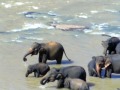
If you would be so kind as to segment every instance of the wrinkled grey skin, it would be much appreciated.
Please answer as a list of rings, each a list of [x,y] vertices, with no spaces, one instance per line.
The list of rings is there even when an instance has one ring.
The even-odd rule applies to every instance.
[[[71,60],[67,57],[67,56],[63,47],[60,43],[51,41],[52,42],[44,43],[40,43],[34,42],[33,44],[27,53],[24,55],[23,60],[26,61],[27,61],[27,58],[25,58],[29,55],[33,56],[31,55],[37,55],[39,52],[39,56],[38,61],[44,63],[46,63],[47,60],[56,60],[57,62],[57,64],[61,64],[61,62],[63,54],[63,52],[69,61]]]
[[[46,64],[42,63],[38,63],[36,64],[30,65],[28,66],[27,71],[25,75],[27,78],[28,76],[28,75],[34,72],[34,76],[37,77],[39,77],[41,75],[42,76],[46,74],[50,69],[50,67]]]
[[[84,81],[80,79],[77,79],[73,78],[75,79],[70,78],[66,78],[64,82],[64,86],[65,88],[69,88],[71,90],[89,90],[89,85]]]
[[[119,38],[115,37],[112,37],[106,40],[107,41],[102,41],[102,45],[104,49],[103,55],[104,53],[105,57],[107,54],[110,54],[114,53],[115,55],[116,51],[115,49],[117,45],[120,41]],[[108,52],[109,53],[107,53],[107,52]]]
[[[88,64],[88,71],[90,76],[99,77],[101,77],[101,73],[100,75],[102,69],[104,66],[105,61],[106,57],[104,56],[93,56],[92,59]]]
[[[115,50],[116,50],[116,54],[120,54],[120,42],[119,42],[116,47]]]
[[[109,78],[111,78],[111,73],[115,73],[120,74],[120,54],[113,54],[115,55],[111,55],[107,56],[105,63],[105,70],[106,68],[105,72],[106,70],[106,75],[105,76]]]
[[[58,76],[59,74],[63,74],[65,76],[63,77],[77,78],[81,79],[85,81],[86,81],[86,71],[84,70],[85,69],[80,66],[66,66],[68,67],[63,67],[59,69],[53,68],[47,73],[46,77],[45,77],[39,82],[43,85],[46,84],[48,82],[55,82],[53,81],[58,80],[57,87],[57,88],[61,88],[65,86],[63,85],[64,83],[64,79],[66,78],[63,78],[59,80],[57,79],[59,79]]]

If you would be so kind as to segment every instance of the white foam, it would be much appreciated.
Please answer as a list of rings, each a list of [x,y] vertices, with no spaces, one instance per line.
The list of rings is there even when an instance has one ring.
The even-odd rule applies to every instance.
[[[87,19],[88,17],[88,15],[84,13],[81,13],[74,16],[77,17]]]
[[[106,28],[110,25],[107,23],[102,23],[100,24],[93,24],[91,28],[93,29],[102,30],[105,28]]]
[[[27,39],[37,40],[41,40],[41,41],[45,39],[41,38],[33,37],[24,37]]]
[[[52,26],[48,26],[44,24],[40,23],[24,23],[24,26],[23,24],[22,29],[14,29],[6,32],[16,32],[25,31],[31,29],[43,28],[50,29],[54,29],[54,27]]]
[[[5,7],[6,8],[10,8],[14,6],[20,6],[26,4],[31,3],[33,2],[19,2],[11,3],[13,2],[7,3],[2,2],[1,5]]]
[[[2,1],[1,5],[2,5],[6,8],[11,8],[13,6],[11,4],[3,3]]]
[[[103,10],[105,11],[114,13],[119,12],[117,10],[107,9]]]
[[[89,11],[93,14],[95,14],[99,12],[95,10],[91,10],[93,11]]]
[[[39,9],[39,7],[33,6],[31,7],[34,9]]]
[[[111,32],[107,34],[114,37],[120,37],[120,34],[116,34]]]
[[[16,2],[15,1],[14,6],[19,6],[25,4],[22,2]]]
[[[42,89],[46,88],[45,85],[41,85],[38,87]]]

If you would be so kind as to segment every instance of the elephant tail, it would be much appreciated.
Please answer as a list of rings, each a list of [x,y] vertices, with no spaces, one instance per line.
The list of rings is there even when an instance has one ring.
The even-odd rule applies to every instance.
[[[64,49],[64,53],[66,57],[70,62],[72,60],[68,58]]]

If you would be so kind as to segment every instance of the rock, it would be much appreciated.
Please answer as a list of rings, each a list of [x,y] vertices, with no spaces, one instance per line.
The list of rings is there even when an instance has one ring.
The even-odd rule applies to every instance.
[[[86,26],[79,25],[75,25],[63,24],[52,24],[52,26],[53,26],[57,29],[59,29],[65,31],[72,31],[77,30],[81,31],[85,29],[90,29]]]

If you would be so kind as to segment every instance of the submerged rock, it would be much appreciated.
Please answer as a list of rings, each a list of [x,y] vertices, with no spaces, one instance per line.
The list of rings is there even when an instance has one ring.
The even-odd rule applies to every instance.
[[[69,31],[80,30],[81,31],[85,29],[89,29],[89,27],[80,25],[74,25],[70,24],[72,25],[66,24],[50,24],[57,29],[59,29],[65,31]]]

